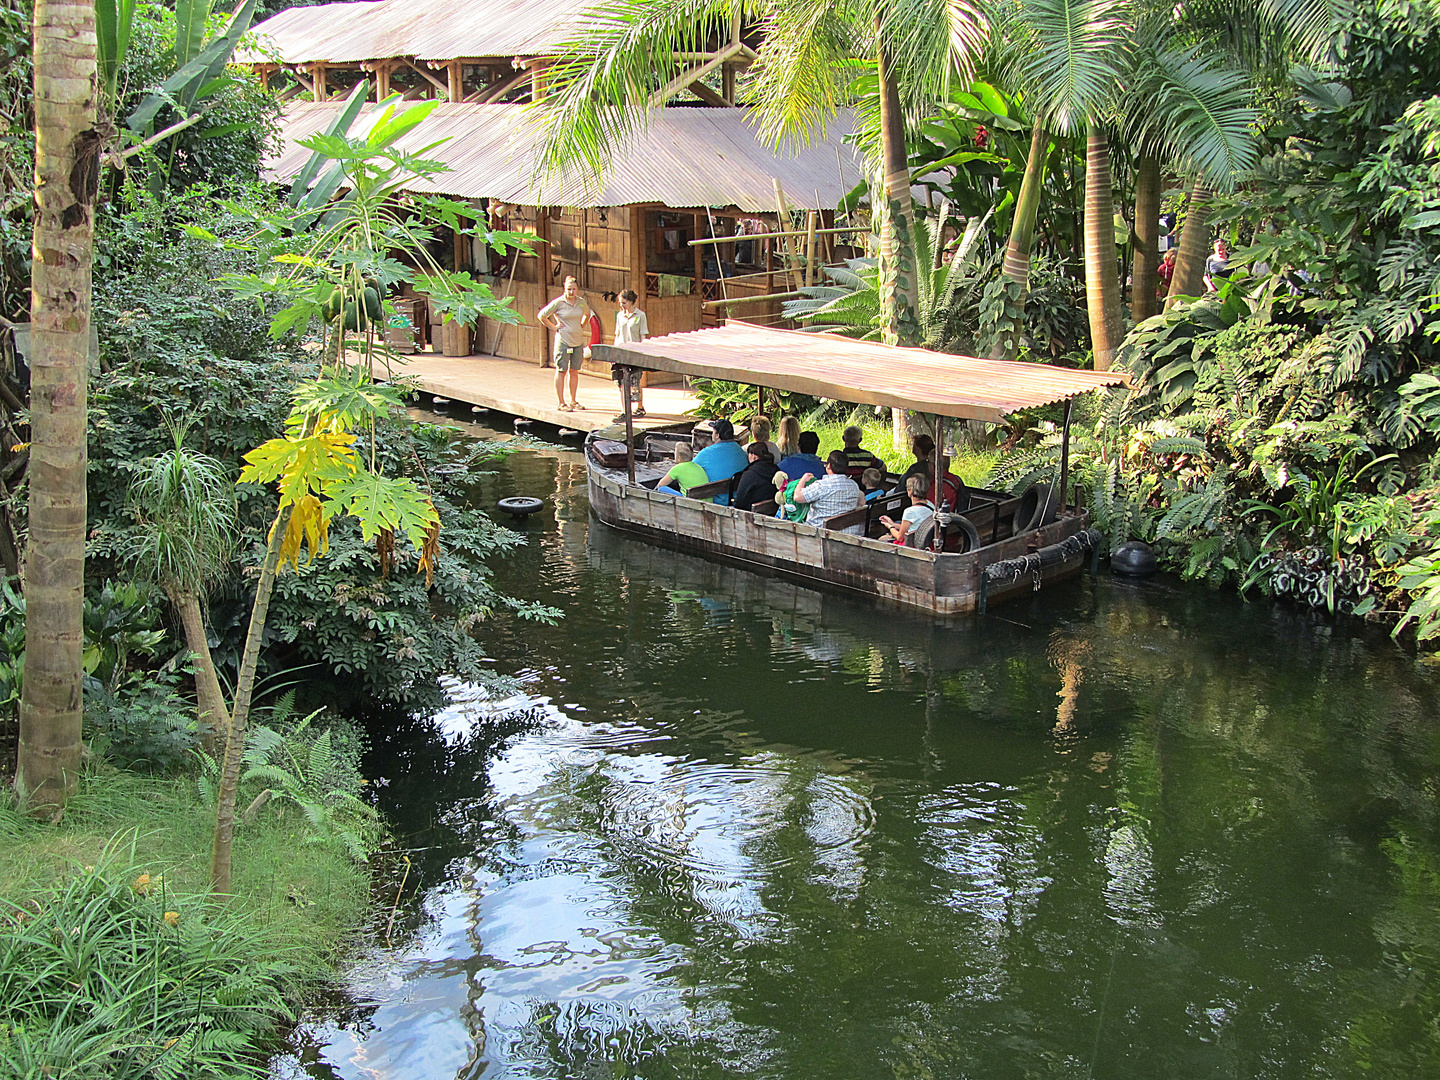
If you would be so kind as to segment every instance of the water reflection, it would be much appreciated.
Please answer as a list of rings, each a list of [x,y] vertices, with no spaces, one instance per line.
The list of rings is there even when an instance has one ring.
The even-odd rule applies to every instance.
[[[1426,956],[1424,867],[1436,865],[1435,771],[1440,743],[1432,673],[1388,644],[1272,608],[1161,582],[1140,588],[1102,579],[1022,599],[983,621],[944,625],[637,543],[588,523],[577,454],[519,454],[474,494],[484,504],[511,493],[554,492],[519,558],[497,568],[500,587],[566,608],[561,626],[496,622],[486,643],[500,670],[517,674],[521,693],[505,701],[462,687],[451,710],[436,719],[374,722],[372,769],[390,777],[387,811],[416,855],[419,890],[402,917],[397,944],[365,956],[350,980],[358,1008],[310,1025],[310,1074],[349,1077],[894,1077],[898,1076],[1349,1077],[1360,1067],[1360,1038],[1373,1045],[1428,997],[1434,974],[1390,966],[1401,954]],[[1368,1049],[1371,1075],[1423,1075],[1432,1065],[1418,1018],[1407,1031],[1408,1072]]]

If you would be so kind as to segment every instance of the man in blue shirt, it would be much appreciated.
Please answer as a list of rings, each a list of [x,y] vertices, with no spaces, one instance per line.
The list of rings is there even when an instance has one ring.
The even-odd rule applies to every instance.
[[[789,480],[797,480],[807,473],[817,476],[824,476],[826,463],[817,456],[819,437],[815,431],[801,432],[798,438],[799,453],[784,458],[778,465],[778,471],[784,472]]]
[[[722,418],[711,422],[717,441],[695,454],[694,463],[702,467],[711,482],[726,480],[748,467],[748,456],[735,439],[734,428],[730,421]],[[716,495],[714,502],[721,505],[729,505],[729,495]]]

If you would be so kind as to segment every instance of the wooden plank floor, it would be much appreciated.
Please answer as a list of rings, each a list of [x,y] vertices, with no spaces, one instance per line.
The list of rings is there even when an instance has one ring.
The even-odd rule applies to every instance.
[[[402,364],[395,369],[395,375],[412,380],[425,393],[567,428],[587,432],[612,426],[621,409],[618,387],[611,379],[581,373],[577,396],[584,410],[572,412],[558,410],[554,386],[554,368],[542,368],[527,362],[486,355],[451,357],[430,353],[401,356]],[[635,421],[636,430],[649,430],[695,419],[685,415],[698,401],[692,392],[676,387],[645,388],[646,418]],[[376,378],[385,378],[384,368],[376,364]]]

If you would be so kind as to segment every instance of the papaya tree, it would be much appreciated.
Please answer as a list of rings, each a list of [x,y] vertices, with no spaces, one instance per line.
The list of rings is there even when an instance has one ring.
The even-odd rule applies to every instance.
[[[366,95],[363,81],[334,127],[301,142],[313,155],[283,213],[255,217],[255,245],[273,269],[266,274],[228,276],[228,286],[261,304],[279,303],[269,329],[274,338],[321,327],[320,371],[296,388],[284,431],[247,454],[239,482],[277,487],[278,505],[269,533],[242,655],[219,784],[211,872],[212,891],[229,894],[236,796],[261,643],[273,588],[283,565],[298,569],[303,551],[308,562],[327,550],[329,525],[337,515],[353,515],[366,542],[373,542],[384,573],[408,560],[429,579],[440,556],[441,521],[429,492],[410,477],[388,477],[376,469],[377,425],[405,408],[401,391],[374,376],[395,361],[380,331],[381,294],[399,283],[419,281],[444,317],[469,325],[482,317],[517,323],[509,301],[466,273],[445,270],[428,254],[435,224],[478,235],[502,253],[534,239],[526,234],[488,231],[476,206],[404,192],[408,186],[442,172],[443,164],[422,157],[435,143],[412,155],[395,144],[422,123],[439,102],[421,102],[402,109],[399,94],[378,105],[365,135],[344,133]]]

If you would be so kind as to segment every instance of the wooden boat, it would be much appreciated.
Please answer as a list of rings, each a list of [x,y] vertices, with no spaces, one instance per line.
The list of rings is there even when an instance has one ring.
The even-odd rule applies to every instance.
[[[622,386],[644,369],[731,380],[836,399],[924,411],[942,417],[996,421],[1018,409],[1065,401],[1060,474],[1054,485],[1038,485],[1017,498],[1002,492],[972,490],[961,515],[938,515],[940,522],[915,548],[880,539],[882,515],[898,516],[909,499],[896,494],[817,524],[789,522],[765,512],[740,511],[708,500],[728,489],[729,481],[692,488],[687,498],[653,490],[673,462],[673,443],[690,435],[650,432],[637,442],[628,412],[623,443],[592,433],[585,443],[591,509],[603,523],[651,541],[946,616],[986,609],[988,603],[1038,588],[1078,572],[1101,539],[1083,509],[1067,506],[1069,418],[1074,395],[1123,382],[1123,376],[953,356],[833,337],[735,324],[620,346],[594,346],[595,356],[622,367]],[[838,531],[859,524],[864,536]]]

